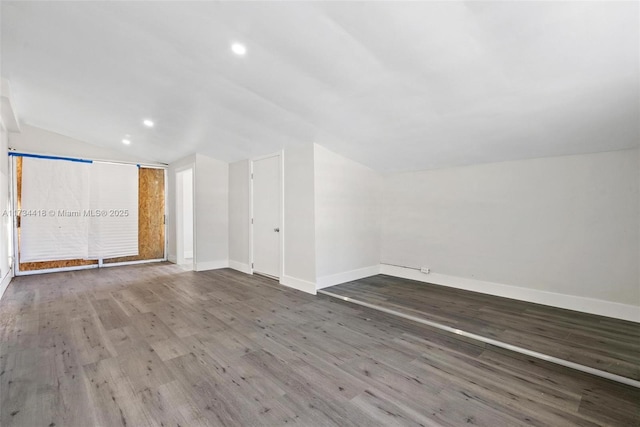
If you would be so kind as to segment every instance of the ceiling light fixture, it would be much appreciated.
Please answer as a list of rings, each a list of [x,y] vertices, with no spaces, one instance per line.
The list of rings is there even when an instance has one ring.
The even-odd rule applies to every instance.
[[[154,126],[154,122],[153,121],[149,119],[145,119],[143,122],[144,125],[150,128]]]
[[[239,56],[243,56],[245,55],[247,50],[245,45],[244,45],[240,43],[233,43],[231,47],[231,49],[235,54]]]
[[[126,139],[122,139],[122,143],[126,145],[132,144],[131,143],[130,139],[124,138]]]

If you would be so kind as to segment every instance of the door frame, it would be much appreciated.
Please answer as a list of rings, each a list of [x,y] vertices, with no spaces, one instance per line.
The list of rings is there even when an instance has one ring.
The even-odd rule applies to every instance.
[[[280,186],[279,190],[280,194],[279,243],[280,248],[279,273],[278,280],[280,281],[284,273],[284,235],[286,231],[284,227],[284,150],[281,150],[270,154],[251,158],[249,164],[249,235],[249,253],[250,257],[249,264],[249,273],[254,275],[254,231],[253,227],[254,207],[254,189],[253,180],[254,162],[274,157],[279,157],[280,177]]]
[[[196,254],[197,246],[196,241],[197,237],[196,228],[196,201],[195,197],[196,189],[196,167],[195,162],[176,168],[174,171],[175,198],[174,203],[174,217],[176,252],[176,264],[180,265],[180,261],[184,262],[184,249],[183,242],[184,238],[183,231],[178,223],[178,219],[182,217],[182,213],[178,213],[179,208],[183,209],[182,203],[185,197],[181,198],[180,203],[178,203],[178,195],[183,193],[178,191],[178,175],[191,169],[192,175],[191,185],[192,197],[192,233],[193,237],[192,242],[192,270],[196,272]]]

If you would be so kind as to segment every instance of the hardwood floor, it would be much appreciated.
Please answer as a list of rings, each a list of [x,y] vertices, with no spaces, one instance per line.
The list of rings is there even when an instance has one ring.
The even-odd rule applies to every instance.
[[[326,290],[336,294],[415,316],[486,337],[636,380],[640,380],[640,324],[626,321],[466,291],[383,275],[379,275],[327,288]]]
[[[227,270],[194,273],[169,264],[152,264],[15,278],[0,303],[0,424],[4,426],[165,426],[260,425],[349,426],[392,425],[453,426],[470,424],[492,426],[639,425],[640,390],[563,368],[458,340],[408,321],[320,296],[313,296],[282,287],[268,279]]]

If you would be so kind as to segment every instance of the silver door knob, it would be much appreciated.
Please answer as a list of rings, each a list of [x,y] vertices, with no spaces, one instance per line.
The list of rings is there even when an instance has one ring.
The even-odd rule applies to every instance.
[[[274,228],[274,232],[280,232],[280,229],[278,228]]]

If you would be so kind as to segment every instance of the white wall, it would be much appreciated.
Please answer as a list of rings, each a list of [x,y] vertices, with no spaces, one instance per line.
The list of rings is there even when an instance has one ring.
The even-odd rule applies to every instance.
[[[140,162],[144,160],[128,154],[125,151],[121,152],[100,147],[62,135],[32,126],[22,125],[20,133],[11,133],[9,137],[9,146],[20,152],[38,153],[48,155],[65,156],[98,160],[108,160],[128,162]]]
[[[640,257],[640,153],[636,150],[529,160],[382,176],[359,164],[318,146],[309,145],[284,149],[284,267],[281,283],[309,292],[327,286],[381,272],[440,284],[634,320],[640,300],[640,279],[638,269]],[[246,272],[250,263],[249,242],[249,160],[230,164],[228,171],[229,265]],[[383,264],[431,268],[431,275]]]
[[[284,270],[280,281],[284,284],[308,292],[315,293],[316,270],[315,263],[315,230],[314,191],[314,148],[312,144],[287,148],[284,151],[284,225],[282,231],[284,242]]]
[[[229,175],[227,163],[196,153],[195,182],[195,191],[194,195],[195,205],[195,240],[196,252],[194,256],[195,270],[198,271],[228,267],[229,257],[229,220],[228,207]]]
[[[378,274],[380,259],[380,230],[379,197],[381,181],[380,174],[367,167],[334,153],[319,145],[314,144],[315,220],[316,273],[318,289],[347,281]]]
[[[243,160],[229,165],[229,263],[230,267],[246,273],[250,271],[249,231],[250,213],[250,180],[249,176],[250,164],[249,160]]]
[[[640,249],[639,155],[637,149],[595,154],[536,159],[394,175],[386,177],[383,190],[382,263],[413,267],[429,266],[436,275],[424,276],[428,280],[438,275],[475,280],[490,292],[492,284],[502,284],[550,293],[604,301],[629,305],[640,305],[639,253]]]

